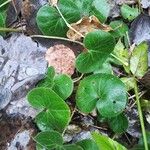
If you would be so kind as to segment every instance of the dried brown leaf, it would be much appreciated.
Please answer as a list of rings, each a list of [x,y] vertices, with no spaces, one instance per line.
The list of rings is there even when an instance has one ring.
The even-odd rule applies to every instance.
[[[89,16],[91,17],[84,17],[77,22],[70,25],[75,29],[75,30],[79,32],[83,35],[85,36],[86,34],[95,30],[99,29],[103,30],[107,32],[113,29],[110,26],[103,24],[94,16]],[[82,37],[78,34],[72,30],[70,28],[67,33],[67,37],[72,40],[80,40]]]

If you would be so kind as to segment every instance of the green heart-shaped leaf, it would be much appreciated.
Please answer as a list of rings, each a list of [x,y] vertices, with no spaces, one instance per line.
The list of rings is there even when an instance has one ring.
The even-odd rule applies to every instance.
[[[110,127],[114,132],[118,133],[122,133],[126,131],[128,127],[128,121],[127,117],[123,114],[121,114],[117,116],[110,119],[109,118],[109,123]]]
[[[45,111],[43,111],[37,115],[36,120],[37,123],[39,128],[43,131],[47,130],[48,129],[52,129],[56,130],[60,132],[63,132],[64,129],[68,123],[70,119],[70,110],[68,106],[63,100],[63,99],[58,96],[55,92],[50,89],[46,88],[36,88],[29,92],[28,96],[28,100],[31,105],[36,108],[40,108],[44,110]]]
[[[73,90],[73,82],[71,78],[67,75],[63,74],[65,75],[57,75],[54,79],[54,84],[52,89],[63,99],[65,100],[66,99],[70,96]]]
[[[51,88],[52,87],[54,83],[54,79],[55,73],[54,67],[49,67],[47,70],[47,72],[44,79],[39,82],[37,86],[40,87],[47,87]]]
[[[58,94],[62,99],[66,100],[71,94],[73,90],[73,82],[71,78],[69,78],[71,77],[65,74],[55,75],[55,72],[53,67],[49,67],[45,78],[41,81],[40,82],[38,85],[40,87],[45,87],[53,89],[56,94]]]
[[[96,74],[87,77],[82,80],[79,85],[76,96],[77,104],[78,107],[82,112],[89,113],[96,107],[100,114],[105,117],[112,117],[116,116],[122,112],[125,109],[127,96],[126,95],[126,90],[125,86],[122,82],[121,80],[114,76],[109,74]]]
[[[42,146],[42,148],[45,148],[51,150],[56,148],[56,149],[60,147],[62,147],[63,143],[63,139],[60,133],[59,133],[55,131],[52,131],[48,132],[42,132],[35,136],[34,139],[36,142]]]
[[[98,146],[99,148],[99,150],[127,150],[124,146],[113,140],[106,136],[100,134],[96,132],[93,132],[92,135],[92,137]]]
[[[114,31],[110,31],[110,32],[115,38],[119,38],[124,36],[128,31],[129,30],[127,25],[122,21],[120,20],[116,20],[118,21],[112,21],[110,24],[110,25],[113,30]]]
[[[41,7],[38,12],[37,14],[37,18],[36,18],[39,29],[41,30],[43,34],[47,35],[60,36],[66,36],[66,34],[68,30],[68,28],[66,24],[62,18],[59,13],[55,8],[48,5],[44,5],[46,6]],[[69,23],[78,22],[76,21],[80,20],[80,14],[79,9],[76,5],[72,0],[59,0],[58,6],[61,12],[65,18],[68,22]]]
[[[84,43],[85,47],[89,50],[86,52],[84,52],[79,55],[76,60],[76,68],[77,68],[79,72],[86,73],[92,72],[96,70],[105,62],[109,55],[114,49],[115,45],[115,41],[111,34],[100,30],[96,30],[98,31],[91,32],[85,36]]]

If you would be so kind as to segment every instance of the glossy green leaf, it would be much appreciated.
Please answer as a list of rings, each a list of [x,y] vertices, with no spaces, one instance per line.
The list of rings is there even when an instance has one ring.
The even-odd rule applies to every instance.
[[[61,134],[55,131],[51,131],[49,132],[42,132],[35,136],[34,139],[35,141],[43,147],[47,149],[52,150],[56,148],[57,150],[57,148],[62,146],[63,144],[63,139],[61,135]]]
[[[96,16],[102,23],[106,21],[108,16],[109,16],[110,10],[110,4],[105,0],[93,0],[93,3],[92,14]]]
[[[41,81],[40,82],[38,85],[40,87],[45,87],[53,89],[56,94],[58,94],[62,99],[66,100],[71,94],[73,90],[73,82],[71,78],[69,78],[71,77],[65,74],[55,75],[55,72],[53,67],[50,67],[50,69],[49,67],[45,78]]]
[[[115,41],[111,34],[100,30],[96,30],[98,31],[91,32],[88,34],[86,36],[84,40],[84,44],[87,49],[88,49],[87,52],[84,52],[79,55],[76,60],[76,68],[77,68],[79,72],[86,73],[92,72],[98,69],[106,60],[109,56],[109,55],[114,49],[115,45]]]
[[[116,38],[123,37],[128,31],[128,27],[123,21],[117,20],[118,21],[113,21],[110,23],[110,27],[114,30],[109,32]]]
[[[95,132],[93,132],[92,135],[92,137],[98,146],[99,148],[99,150],[128,150],[126,148],[117,142],[113,140],[108,137]]]
[[[66,36],[66,34],[68,30],[68,28],[66,24],[58,12],[55,8],[48,5],[44,5],[46,6],[41,7],[38,12],[37,14],[37,18],[36,18],[39,29],[41,30],[43,34],[47,35],[56,36]],[[80,18],[80,13],[79,9],[76,5],[72,0],[59,0],[58,6],[61,12],[65,18],[68,22],[69,23],[77,22]]]
[[[70,96],[73,90],[73,82],[71,78],[67,75],[63,74],[65,75],[57,75],[54,79],[54,84],[52,89],[63,99],[65,100],[66,99]]]
[[[53,67],[49,67],[45,76],[45,78],[38,83],[38,87],[47,87],[51,88],[53,86],[54,82],[55,71]]]
[[[83,150],[99,150],[98,146],[96,144],[93,140],[89,139],[84,139],[86,140],[82,140],[76,143],[77,145],[81,146]]]
[[[100,68],[99,66],[99,69],[95,71],[94,70],[94,74],[98,73],[102,73],[113,74],[113,70],[111,64],[108,62],[104,62]]]
[[[124,19],[129,19],[127,20],[131,21],[136,18],[139,14],[139,12],[138,8],[131,7],[125,4],[124,3],[121,7],[121,15],[122,15]]]
[[[112,75],[106,74],[97,74],[86,77],[82,80],[79,85],[76,96],[76,102],[78,107],[81,111],[85,113],[89,113],[96,107],[98,111],[102,116],[107,117],[112,117],[116,116],[122,112],[125,108],[126,104],[126,98],[127,100],[126,94],[126,90],[125,86],[121,81],[121,80],[116,77]]]
[[[90,13],[92,9],[91,5],[92,7],[93,0],[74,0],[75,3],[78,7],[80,11],[80,14],[83,16],[90,16]]]
[[[139,78],[142,78],[144,76],[148,69],[148,44],[145,42],[142,43],[135,47],[132,53],[130,60],[130,69],[133,75],[134,75]]]
[[[135,83],[134,85],[135,79],[132,77],[125,77],[121,78],[121,80],[126,86],[127,91],[131,91],[129,90],[134,89]]]
[[[46,130],[50,128],[56,130],[60,132],[63,132],[64,129],[70,120],[70,110],[68,106],[63,100],[63,99],[58,96],[55,92],[50,89],[46,88],[36,88],[32,90],[28,93],[28,100],[31,105],[36,108],[40,108],[44,110],[39,114],[37,115],[36,120],[37,123],[40,129],[45,131]]]
[[[128,127],[128,121],[127,117],[123,114],[121,114],[117,116],[109,119],[108,120],[109,125],[112,130],[116,133],[122,133],[126,131]]]

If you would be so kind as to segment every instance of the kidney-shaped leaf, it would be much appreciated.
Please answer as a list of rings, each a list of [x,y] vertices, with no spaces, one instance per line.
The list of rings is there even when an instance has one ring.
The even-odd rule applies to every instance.
[[[66,99],[70,96],[73,90],[73,82],[72,80],[68,75],[64,74],[63,75],[59,75],[55,76],[54,81],[54,85],[52,89],[63,99],[65,100]]]
[[[110,127],[114,132],[118,133],[122,133],[126,131],[128,127],[128,121],[127,117],[123,114],[121,114],[117,116],[110,119],[109,119],[108,123],[109,122]]]
[[[115,45],[115,41],[111,34],[100,30],[96,30],[98,31],[89,32],[91,33],[87,34],[84,40],[84,44],[87,50],[87,52],[84,52],[79,55],[76,60],[76,68],[77,68],[79,72],[86,73],[92,72],[98,69],[105,61],[108,57],[110,53],[114,50]]]
[[[96,74],[87,77],[82,80],[79,85],[76,96],[77,104],[78,107],[82,112],[89,113],[96,107],[100,114],[105,117],[112,117],[116,116],[122,112],[125,108],[127,96],[126,98],[126,90],[125,86],[122,82],[121,80],[114,76],[109,74]]]
[[[128,150],[126,148],[117,142],[113,140],[108,137],[95,132],[93,132],[92,135],[92,137],[98,146],[99,148],[99,150]]]
[[[66,24],[62,18],[59,13],[54,7],[48,5],[44,5],[46,6],[41,7],[38,12],[37,14],[37,18],[36,18],[39,29],[41,30],[43,34],[47,35],[60,36],[65,36],[67,32],[68,28]],[[60,10],[65,18],[69,23],[72,23],[78,21],[80,18],[80,13],[78,8],[75,3],[71,0],[59,0],[59,1],[58,5]]]
[[[63,145],[63,139],[60,133],[59,133],[55,131],[51,131],[49,132],[42,132],[35,136],[34,139],[37,143],[41,145],[43,148],[52,150],[53,149],[60,147]]]
[[[73,82],[71,78],[69,78],[71,77],[65,74],[55,75],[55,72],[53,67],[49,67],[46,75],[44,79],[39,82],[38,86],[41,87],[45,87],[53,89],[55,93],[59,95],[63,100],[66,100],[71,94],[73,90]]]
[[[29,92],[28,96],[28,100],[31,105],[36,108],[41,108],[45,110],[41,112],[41,113],[37,115],[36,120],[37,123],[41,130],[45,130],[48,128],[54,129],[60,132],[62,132],[68,123],[70,119],[70,110],[68,106],[63,100],[63,99],[58,96],[53,90],[46,88],[36,88]]]

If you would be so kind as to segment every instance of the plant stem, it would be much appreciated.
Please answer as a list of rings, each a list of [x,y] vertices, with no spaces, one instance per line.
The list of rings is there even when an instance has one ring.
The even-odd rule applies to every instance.
[[[8,28],[0,28],[0,32],[22,32],[24,30],[20,29]]]
[[[42,38],[55,39],[67,41],[79,44],[82,46],[84,46],[83,43],[79,42],[80,41],[69,40],[71,39],[61,37],[51,36],[37,35],[31,35],[30,37],[34,38],[34,37],[38,38]]]
[[[128,66],[128,64],[129,63],[125,62],[115,55],[111,53],[111,56],[115,58],[123,64],[123,65]]]
[[[149,150],[147,140],[146,132],[144,122],[142,111],[141,107],[140,100],[138,92],[138,87],[136,79],[135,78],[134,84],[135,84],[134,88],[136,99],[137,106],[138,110],[139,117],[141,126],[143,138],[145,150]]]
[[[67,21],[64,17],[57,5],[55,6],[60,15],[66,24],[68,28],[70,28],[72,30],[80,36],[84,38],[84,35],[83,35],[72,27]]]
[[[67,129],[67,127],[69,124],[76,110],[76,108],[74,108],[74,111],[73,109],[72,113],[70,117],[70,120],[69,120],[67,125],[62,134],[62,137],[64,135]]]
[[[7,0],[7,1],[1,4],[0,7],[0,8],[6,5],[13,0]]]

